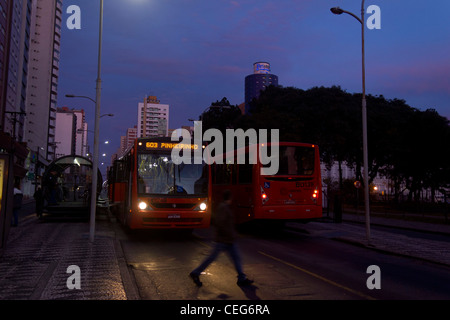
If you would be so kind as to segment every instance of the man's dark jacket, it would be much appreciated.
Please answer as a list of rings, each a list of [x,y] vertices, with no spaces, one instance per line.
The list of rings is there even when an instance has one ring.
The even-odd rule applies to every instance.
[[[216,230],[216,240],[217,242],[230,244],[233,243],[236,237],[236,233],[234,223],[234,218],[232,210],[230,205],[223,202],[218,205],[215,214],[214,223]]]

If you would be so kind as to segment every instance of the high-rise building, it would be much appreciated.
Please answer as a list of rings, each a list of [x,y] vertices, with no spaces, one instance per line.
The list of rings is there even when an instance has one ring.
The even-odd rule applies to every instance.
[[[117,159],[124,155],[127,150],[132,146],[134,142],[137,137],[137,126],[132,127],[134,128],[128,128],[125,136],[121,136],[119,149],[111,156],[111,164]]]
[[[89,151],[88,148],[88,125],[86,121],[84,110],[85,109],[80,109],[82,110],[72,110],[76,117],[76,132],[75,153],[76,155],[80,155],[86,157]],[[56,136],[55,139],[56,141]]]
[[[271,74],[270,65],[268,62],[257,62],[253,64],[254,68],[254,73],[245,77],[245,113],[248,114],[251,112],[250,107],[250,103],[254,98],[258,98],[261,91],[266,89],[270,85],[278,86],[278,75]]]
[[[55,134],[57,91],[59,70],[60,44],[63,5],[61,0],[34,0],[32,8],[31,23],[31,34],[30,51],[28,65],[28,80],[26,100],[26,104],[27,114],[25,127],[24,138],[31,150],[35,150],[42,147],[48,161],[54,160],[56,152]]]
[[[138,112],[137,133],[138,137],[163,137],[168,136],[169,112],[169,104],[160,104],[160,101],[154,96],[149,96],[144,98],[144,101],[138,104]]]
[[[26,107],[26,100],[27,78],[29,55],[31,4],[32,0],[0,0],[0,152],[5,153],[14,154],[14,175],[17,183],[23,178],[27,172],[27,168],[25,168],[25,160],[28,154],[28,151],[24,142],[24,127]]]
[[[55,157],[57,158],[68,155],[75,155],[76,151],[77,124],[77,117],[74,111],[65,107],[63,108],[57,108],[56,116],[55,131],[55,146],[56,144]]]
[[[27,79],[30,32],[31,0],[16,0],[10,1],[0,0],[0,97],[0,116],[1,118],[0,127],[2,131],[9,134],[17,141],[23,142],[23,129],[25,118],[25,106]]]
[[[132,127],[134,128],[128,128],[126,132],[125,141],[125,150],[131,146],[132,146],[134,142],[137,137],[137,126]]]
[[[70,109],[66,107],[58,108],[57,107],[55,127],[55,143],[56,147],[55,154],[56,158],[67,155],[77,155],[86,157],[87,152],[88,154],[87,135],[88,135],[87,124],[85,120],[85,116],[83,108],[80,110]]]

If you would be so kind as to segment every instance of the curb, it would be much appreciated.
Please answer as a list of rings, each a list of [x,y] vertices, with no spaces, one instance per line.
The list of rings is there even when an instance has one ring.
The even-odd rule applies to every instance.
[[[380,253],[396,256],[415,259],[443,266],[450,267],[450,264],[427,258],[422,257],[415,255],[407,254],[394,251],[375,247],[375,246],[368,244],[364,244],[360,242],[353,240],[345,238],[335,237],[329,239],[357,246],[362,248],[366,248]]]

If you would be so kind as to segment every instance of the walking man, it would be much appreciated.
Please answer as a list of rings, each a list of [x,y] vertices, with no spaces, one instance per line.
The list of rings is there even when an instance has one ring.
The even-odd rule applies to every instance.
[[[237,285],[242,286],[252,285],[253,281],[248,279],[243,272],[242,267],[240,254],[237,246],[235,242],[236,238],[236,232],[234,226],[234,222],[233,213],[231,207],[232,199],[230,190],[226,190],[223,195],[223,202],[219,204],[215,213],[216,243],[211,253],[199,266],[190,273],[190,276],[198,287],[199,286],[203,285],[199,278],[200,274],[213,262],[222,251],[226,251],[229,255],[233,262],[238,275]]]

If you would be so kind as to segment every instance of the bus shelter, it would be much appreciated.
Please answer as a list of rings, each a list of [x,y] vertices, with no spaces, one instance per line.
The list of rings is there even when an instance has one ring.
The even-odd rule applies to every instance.
[[[43,176],[42,184],[43,204],[43,212],[50,214],[58,214],[62,215],[76,213],[89,213],[92,182],[92,161],[82,156],[74,155],[59,157],[48,166]],[[100,170],[98,170],[97,199],[102,189],[102,176]]]

